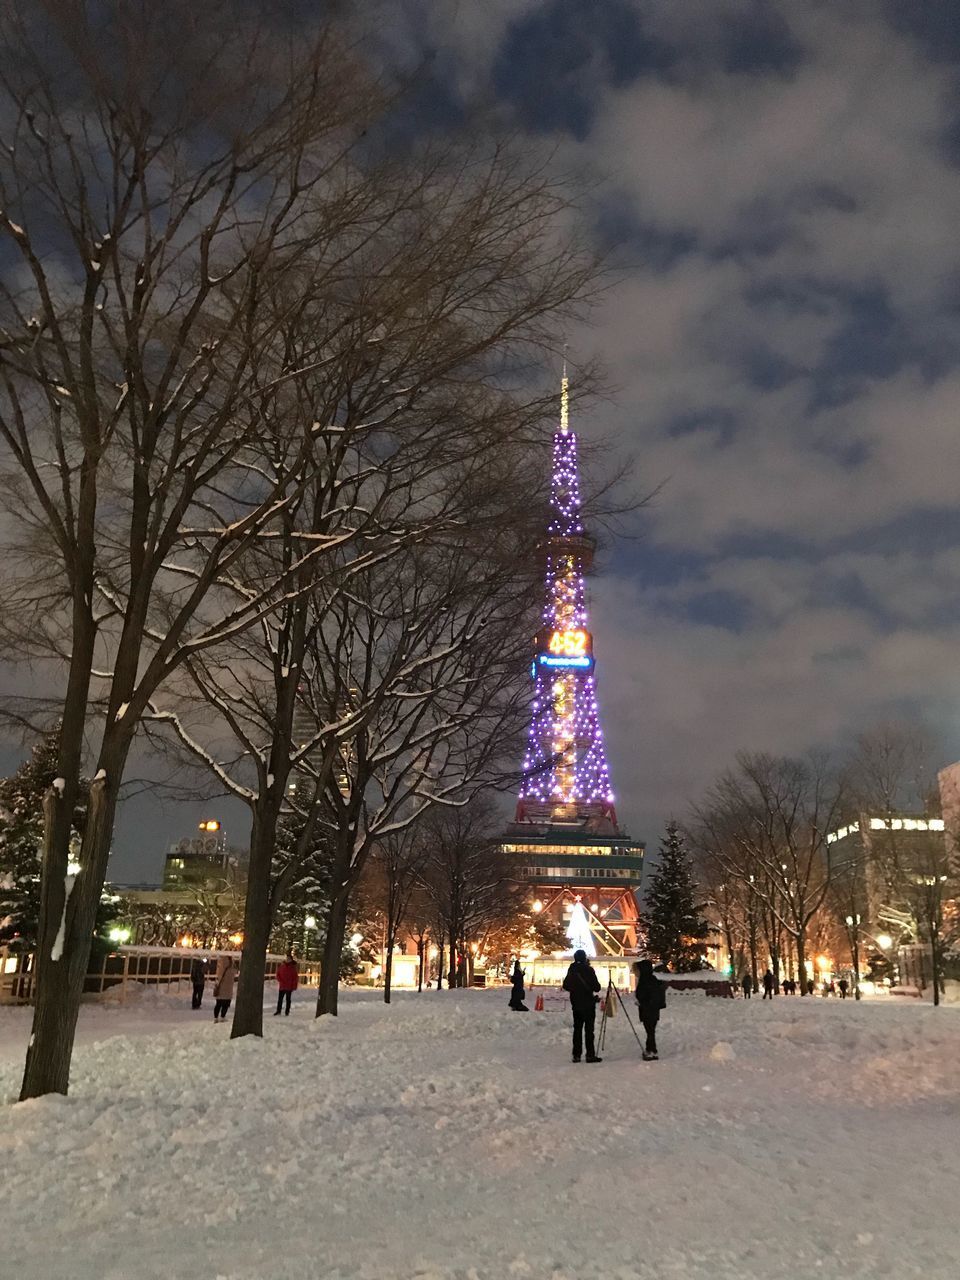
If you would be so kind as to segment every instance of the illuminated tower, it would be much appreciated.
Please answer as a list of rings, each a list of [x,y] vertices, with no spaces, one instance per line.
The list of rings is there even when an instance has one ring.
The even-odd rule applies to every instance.
[[[544,605],[533,654],[531,720],[516,815],[503,847],[516,866],[518,879],[530,885],[533,907],[549,912],[568,929],[573,912],[576,926],[582,929],[581,907],[585,913],[599,956],[624,956],[637,947],[637,909],[635,890],[639,887],[643,852],[618,826],[600,722],[585,578],[593,563],[594,543],[582,524],[577,437],[570,427],[567,370],[563,371],[559,430],[554,435],[549,525],[540,549],[545,581]]]

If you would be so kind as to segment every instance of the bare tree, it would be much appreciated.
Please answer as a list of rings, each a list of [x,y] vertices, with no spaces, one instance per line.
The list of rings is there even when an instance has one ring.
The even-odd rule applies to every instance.
[[[505,363],[541,355],[552,323],[583,294],[593,267],[552,233],[563,195],[496,147],[483,153],[475,147],[407,160],[391,187],[380,170],[371,181],[385,205],[374,238],[339,271],[348,283],[345,305],[334,305],[324,293],[296,313],[287,344],[301,366],[326,332],[324,362],[283,391],[284,420],[309,423],[314,470],[279,513],[273,542],[259,541],[223,587],[245,601],[278,579],[293,584],[278,606],[247,633],[184,664],[195,693],[212,705],[235,746],[233,768],[202,734],[191,733],[175,697],[151,705],[150,720],[169,722],[182,742],[251,808],[252,826],[244,953],[232,1035],[261,1033],[260,958],[273,915],[300,856],[277,858],[276,828],[285,807],[297,807],[306,848],[324,805],[337,807],[336,761],[383,700],[384,682],[366,703],[356,698],[357,681],[343,665],[357,592],[370,590],[363,576],[377,570],[388,585],[382,602],[367,597],[364,607],[388,618],[396,573],[390,563],[419,548],[417,607],[447,609],[442,592],[430,601],[427,550],[436,564],[455,563],[463,580],[489,580],[488,560],[517,581],[516,533],[532,527],[540,481],[539,432],[551,400],[531,388],[507,387],[499,371]],[[267,437],[259,466],[274,475],[278,445]],[[318,653],[327,674],[324,688],[309,695]],[[311,705],[323,715],[297,740],[296,727],[307,723]],[[399,673],[405,643],[395,647],[393,671]],[[326,555],[306,551],[323,538]],[[510,558],[497,546],[510,536]]]
[[[422,882],[433,904],[438,926],[449,941],[448,986],[468,986],[472,976],[472,943],[480,950],[489,934],[529,914],[525,896],[512,877],[510,867],[498,850],[494,841],[495,815],[488,798],[479,797],[470,804],[460,809],[436,811],[425,823],[428,833],[428,852],[421,873]]]
[[[391,1003],[393,956],[399,933],[406,920],[409,907],[418,886],[418,873],[424,856],[422,827],[418,825],[391,832],[374,848],[371,860],[379,882],[379,901],[384,923],[384,1003]]]
[[[517,568],[524,530],[504,525],[499,534],[501,552],[511,543],[512,554],[501,556],[491,543],[479,557],[472,534],[460,548],[451,540],[435,552],[411,554],[402,565],[392,566],[389,582],[371,578],[364,592],[338,602],[339,623],[324,634],[308,696],[317,724],[331,721],[330,710],[341,698],[362,711],[362,723],[351,737],[341,733],[342,750],[325,790],[336,854],[330,931],[317,1013],[336,1013],[337,983],[330,963],[339,943],[351,891],[372,848],[389,834],[414,822],[436,805],[462,805],[474,793],[502,779],[506,761],[513,757],[524,722],[527,625],[519,621]]]
[[[284,318],[313,287],[329,246],[357,223],[353,184],[334,181],[378,95],[330,29],[312,38],[253,29],[228,5],[64,2],[40,7],[11,0],[1,19],[6,71],[0,84],[6,133],[0,159],[0,226],[15,263],[0,282],[0,438],[5,448],[2,483],[8,511],[23,531],[17,547],[25,571],[7,582],[20,651],[63,655],[59,775],[45,850],[37,1001],[21,1096],[66,1090],[89,932],[104,877],[119,787],[137,724],[155,691],[185,659],[253,623],[287,586],[282,580],[261,597],[226,606],[214,587],[272,523],[304,468],[310,437],[291,430],[280,473],[251,484],[244,457],[281,392],[300,375],[283,343]],[[93,703],[104,710],[78,875],[68,877],[69,816],[77,798],[84,735]]]
[[[735,768],[722,775],[696,814],[701,844],[707,843],[725,874],[739,882],[785,931],[795,948],[801,991],[805,991],[807,936],[810,925],[826,898],[831,882],[830,847],[825,839],[837,822],[845,800],[845,780],[822,754],[812,753],[798,760],[767,755],[740,753]]]
[[[309,582],[308,564],[335,559],[344,531],[299,525],[282,573],[253,591],[235,591],[241,567],[268,536],[281,536],[346,420],[379,429],[380,463],[388,468],[394,441],[392,409],[430,415],[417,401],[425,370],[406,366],[397,351],[424,349],[427,329],[462,330],[459,387],[504,358],[496,343],[506,332],[529,344],[544,339],[546,318],[578,293],[589,271],[545,231],[558,202],[548,186],[495,161],[500,180],[469,208],[433,163],[418,164],[412,184],[363,137],[385,96],[331,25],[312,34],[252,25],[229,5],[64,2],[39,8],[14,0],[2,16],[10,70],[2,83],[8,132],[0,158],[1,228],[19,265],[0,285],[0,436],[6,448],[3,484],[9,510],[24,530],[17,548],[29,570],[8,583],[19,649],[65,657],[60,775],[46,848],[37,1005],[22,1096],[66,1090],[87,937],[104,875],[122,772],[140,720],[170,676],[254,625]],[[103,710],[88,823],[76,878],[67,876],[68,831],[91,708]],[[446,261],[446,276],[393,278],[390,299],[371,285],[401,244],[418,261]],[[281,806],[279,772],[266,749],[257,794],[268,817]],[[355,357],[378,340],[378,312],[389,300],[392,364]],[[308,417],[301,382],[332,364],[336,371]],[[453,402],[458,381],[446,350],[432,371]],[[449,271],[456,223],[459,246],[474,245],[474,258],[458,276]],[[478,172],[461,160],[461,189],[477,193],[494,170]],[[292,705],[298,677],[284,663],[278,703]],[[246,928],[265,944],[263,909]],[[343,378],[352,354],[362,376]],[[498,261],[492,284],[482,266]]]
[[[862,839],[845,841],[842,855],[834,854],[830,889],[827,900],[837,920],[843,926],[854,974],[854,998],[860,1001],[861,949],[862,931],[868,924],[868,871],[866,847]]]

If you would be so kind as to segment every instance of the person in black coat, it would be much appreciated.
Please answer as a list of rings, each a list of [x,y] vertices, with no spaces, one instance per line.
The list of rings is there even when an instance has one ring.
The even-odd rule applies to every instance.
[[[646,959],[639,962],[635,967],[637,982],[635,994],[639,1010],[639,1017],[646,1033],[646,1044],[642,1056],[645,1061],[659,1059],[656,1041],[656,1030],[661,1010],[666,1007],[666,985],[655,976],[652,961]]]
[[[561,986],[569,993],[573,1015],[573,1063],[581,1062],[584,1036],[586,1040],[586,1062],[597,1063],[603,1061],[595,1053],[594,1031],[597,1002],[601,988],[598,976],[589,963],[585,951],[577,950]]]
[[[196,956],[191,962],[190,975],[192,986],[192,1006],[194,1010],[201,1008],[205,988],[206,972],[206,965],[204,960]]]
[[[752,980],[750,974],[746,973],[742,976],[741,985],[744,998],[752,998]]]
[[[524,1003],[525,996],[524,981],[524,971],[520,968],[519,960],[515,960],[515,964],[511,976],[512,992],[509,1004],[509,1008],[516,1011],[528,1011],[528,1007]]]
[[[775,993],[776,984],[772,971],[768,968],[763,976],[762,981],[764,991],[763,1000],[769,999],[772,1000]]]

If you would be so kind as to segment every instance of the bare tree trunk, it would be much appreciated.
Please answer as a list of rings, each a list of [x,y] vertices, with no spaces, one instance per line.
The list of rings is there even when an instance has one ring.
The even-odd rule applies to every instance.
[[[36,1002],[20,1097],[21,1101],[53,1092],[67,1094],[74,1037],[108,856],[116,805],[119,780],[126,751],[120,749],[114,762],[115,771],[95,780],[90,789],[89,805],[80,858],[81,870],[76,877],[62,876],[58,884],[47,881],[37,958]],[[45,799],[45,855],[57,856],[51,846],[57,827],[56,814],[65,803],[57,791],[51,791]],[[53,912],[59,905],[59,915],[54,923]]]
[[[939,944],[938,931],[935,924],[930,930],[931,942],[931,954],[933,993],[933,1003],[936,1008],[940,1005],[940,979]]]
[[[254,809],[248,868],[243,930],[243,947],[231,1039],[248,1035],[263,1036],[263,1007],[266,955],[272,921],[272,905],[270,882],[276,832],[276,817],[268,812],[264,814],[262,805]]]
[[[795,936],[796,958],[798,978],[800,986],[801,997],[808,994],[808,981],[805,960],[805,942],[804,931],[800,930]]]
[[[389,1004],[391,1000],[393,957],[393,949],[395,942],[395,933],[397,928],[396,919],[395,885],[391,883],[388,890],[387,901],[387,910],[385,918],[384,961],[384,1003]]]
[[[340,965],[346,926],[348,897],[344,891],[331,902],[328,927],[323,949],[316,1010],[316,1017],[338,1014],[338,1000]]]

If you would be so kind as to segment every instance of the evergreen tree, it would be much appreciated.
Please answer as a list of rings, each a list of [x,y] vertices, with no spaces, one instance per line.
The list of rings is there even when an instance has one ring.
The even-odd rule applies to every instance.
[[[0,942],[21,939],[31,949],[36,943],[40,904],[40,883],[43,837],[43,797],[57,775],[57,759],[59,732],[58,728],[46,734],[32,749],[30,758],[22,763],[14,774],[0,783]],[[74,828],[78,846],[86,809],[78,808],[74,818]]]
[[[672,820],[666,825],[666,836],[661,842],[660,859],[646,894],[646,910],[640,917],[647,936],[647,947],[652,956],[675,971],[697,970],[702,966],[702,952],[710,926],[699,916],[703,905],[696,902],[696,887],[687,850],[677,823]]]

